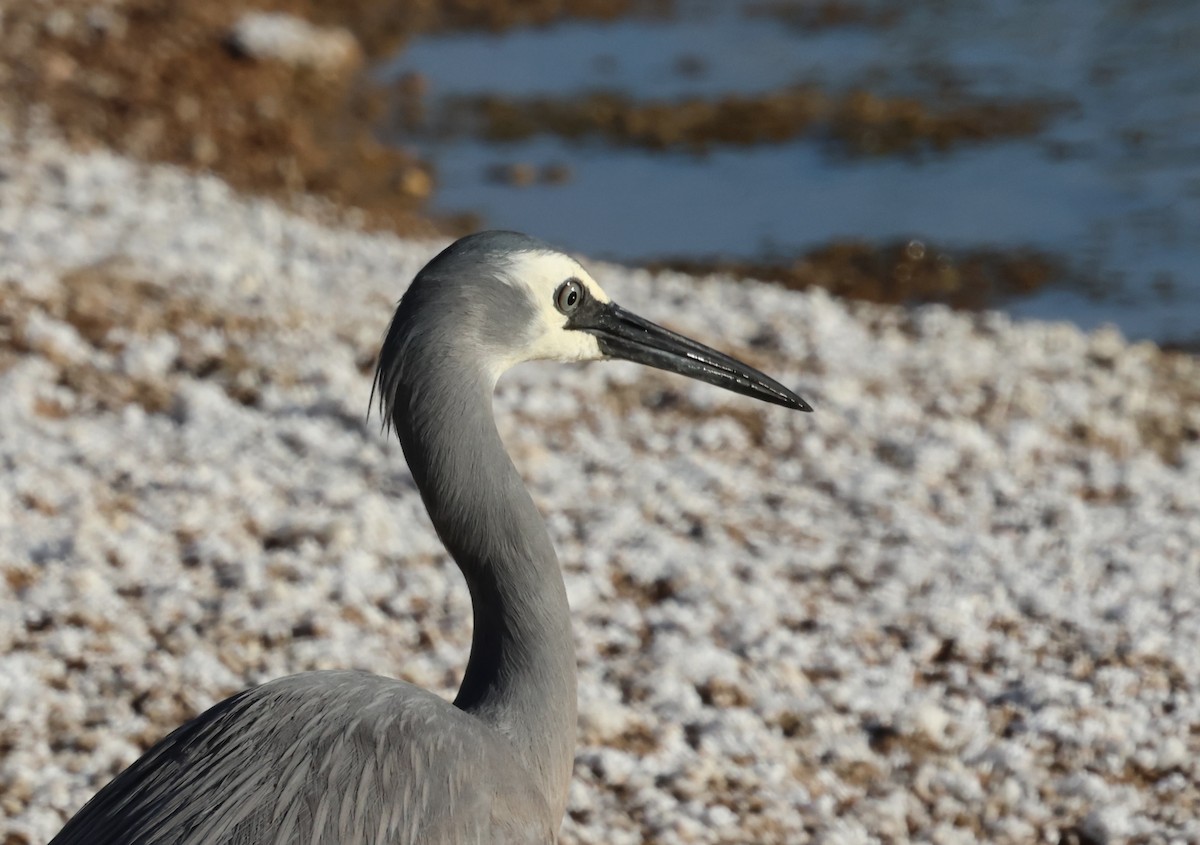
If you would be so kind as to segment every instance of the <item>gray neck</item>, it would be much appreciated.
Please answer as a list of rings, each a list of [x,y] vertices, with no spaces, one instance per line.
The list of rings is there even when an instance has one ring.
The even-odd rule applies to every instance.
[[[459,565],[470,589],[474,611],[474,630],[469,662],[455,704],[510,739],[558,818],[565,810],[576,739],[576,685],[574,648],[566,593],[558,561],[542,519],[503,446],[492,416],[492,382],[466,359],[445,345],[437,367],[409,366],[396,388],[392,417],[406,457],[438,535]],[[422,377],[437,372],[438,379]]]

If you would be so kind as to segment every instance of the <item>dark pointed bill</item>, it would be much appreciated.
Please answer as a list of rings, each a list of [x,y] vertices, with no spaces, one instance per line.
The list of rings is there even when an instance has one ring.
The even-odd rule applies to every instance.
[[[605,304],[589,297],[568,319],[565,327],[592,333],[597,339],[601,350],[604,354],[691,377],[760,400],[807,412],[812,410],[811,406],[791,390],[757,370],[729,356],[642,318],[611,302]]]

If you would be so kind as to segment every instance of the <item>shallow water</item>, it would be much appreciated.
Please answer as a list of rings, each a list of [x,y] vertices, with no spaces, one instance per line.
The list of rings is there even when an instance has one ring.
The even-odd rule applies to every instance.
[[[1043,132],[1033,138],[998,140],[917,155],[852,157],[819,139],[714,149],[706,155],[612,147],[602,141],[571,142],[545,136],[503,145],[465,137],[419,139],[417,147],[436,164],[439,186],[435,211],[477,211],[488,225],[528,230],[568,248],[624,262],[667,256],[763,257],[794,254],[843,238],[881,243],[914,237],[950,249],[989,247],[1044,250],[1060,258],[1067,269],[1060,283],[1002,306],[1014,314],[1072,320],[1086,327],[1113,321],[1129,335],[1177,343],[1200,342],[1200,5],[1188,0],[1092,0],[876,3],[867,8],[886,14],[887,24],[801,29],[769,16],[746,14],[751,3],[679,1],[671,19],[633,17],[611,24],[577,23],[499,34],[456,34],[421,38],[377,71],[385,81],[415,71],[426,77],[431,103],[467,94],[563,96],[598,90],[621,91],[641,100],[760,92],[808,82],[833,95],[856,86],[880,95],[919,96],[934,109],[948,98],[1042,99],[1067,105]],[[571,181],[518,188],[489,178],[489,167],[512,162],[569,167]]]

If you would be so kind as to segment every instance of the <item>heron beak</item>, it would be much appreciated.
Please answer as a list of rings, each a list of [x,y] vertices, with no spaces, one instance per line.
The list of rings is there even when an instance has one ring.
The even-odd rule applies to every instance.
[[[588,332],[596,337],[601,351],[607,356],[631,361],[694,378],[760,400],[807,412],[812,411],[811,406],[791,390],[759,371],[731,357],[640,317],[611,302],[605,303],[589,298],[567,319],[566,328]]]

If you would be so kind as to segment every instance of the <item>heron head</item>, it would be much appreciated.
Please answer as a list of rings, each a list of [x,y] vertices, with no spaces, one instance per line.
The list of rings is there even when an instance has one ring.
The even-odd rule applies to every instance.
[[[640,317],[616,304],[577,260],[535,239],[513,232],[487,231],[461,238],[432,260],[418,275],[398,308],[380,359],[381,379],[387,381],[386,369],[395,369],[411,338],[421,337],[423,345],[446,343],[468,350],[494,379],[515,364],[532,360],[588,361],[611,358],[629,360],[694,378],[761,400],[805,411],[812,410],[806,402],[786,387],[748,365]]]

